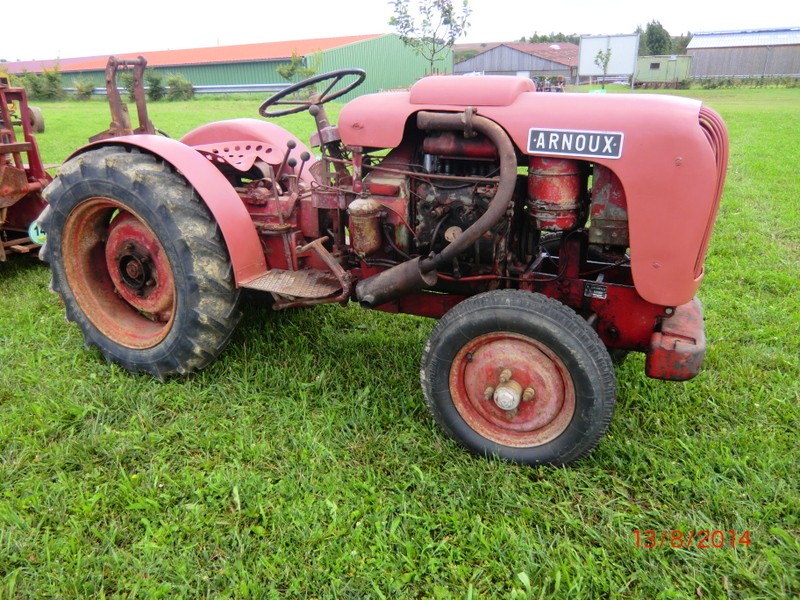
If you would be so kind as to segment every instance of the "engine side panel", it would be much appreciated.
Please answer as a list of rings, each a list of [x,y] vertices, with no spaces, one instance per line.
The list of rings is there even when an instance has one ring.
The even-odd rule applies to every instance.
[[[716,157],[699,123],[700,102],[664,96],[595,95],[580,94],[537,94],[521,97],[513,112],[488,108],[480,112],[504,125],[516,144],[528,154],[532,154],[528,146],[531,128],[603,133],[621,132],[624,138],[619,158],[589,157],[593,162],[608,167],[621,181],[628,202],[632,273],[638,293],[646,300],[658,304],[676,306],[692,301],[703,275],[694,271],[698,256],[703,250],[706,229],[715,216],[718,175]],[[532,114],[537,115],[535,126],[530,124]]]

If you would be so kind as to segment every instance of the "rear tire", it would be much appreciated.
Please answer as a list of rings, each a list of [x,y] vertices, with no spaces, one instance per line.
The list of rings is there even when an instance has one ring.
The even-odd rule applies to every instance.
[[[132,371],[145,371],[160,378],[199,370],[214,360],[226,345],[240,316],[237,306],[239,298],[227,250],[215,219],[187,181],[155,156],[111,145],[81,154],[64,164],[56,180],[47,188],[46,198],[50,205],[43,218],[47,239],[41,253],[52,269],[52,288],[63,298],[68,319],[78,324],[88,345],[96,346],[108,360],[113,361]]]
[[[442,318],[432,332],[424,351],[421,364],[421,382],[427,405],[436,421],[448,435],[476,454],[497,457],[517,463],[563,465],[587,456],[607,431],[615,408],[616,394],[614,370],[610,358],[596,332],[573,311],[561,303],[541,295],[517,290],[499,290],[476,295],[458,304]]]

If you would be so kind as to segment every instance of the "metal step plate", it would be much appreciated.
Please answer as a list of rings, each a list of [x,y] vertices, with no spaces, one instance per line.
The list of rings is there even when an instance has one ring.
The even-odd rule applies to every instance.
[[[289,271],[275,269],[256,279],[242,285],[242,287],[278,294],[282,296],[288,296],[300,298],[324,298],[340,292],[343,288],[337,278],[330,271],[313,270]]]

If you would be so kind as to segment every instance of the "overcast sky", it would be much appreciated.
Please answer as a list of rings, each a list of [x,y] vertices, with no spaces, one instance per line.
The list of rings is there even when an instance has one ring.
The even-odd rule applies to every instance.
[[[25,2],[15,4],[12,22],[3,24],[3,33],[0,37],[0,59],[17,60],[64,58],[173,49],[392,32],[388,22],[393,12],[387,0],[235,0],[231,3],[196,0],[132,0],[128,2],[110,2],[106,0],[42,0],[29,3],[31,15],[25,18]],[[556,32],[598,35],[634,32],[636,27],[657,19],[672,36],[690,32],[785,27],[800,27],[800,2],[793,0],[560,0],[546,2],[527,0],[469,0],[472,11],[468,33],[459,42],[515,41],[532,34]]]

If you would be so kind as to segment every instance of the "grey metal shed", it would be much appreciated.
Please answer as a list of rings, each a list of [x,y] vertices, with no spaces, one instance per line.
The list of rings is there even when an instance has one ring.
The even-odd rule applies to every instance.
[[[552,78],[562,77],[568,81],[572,81],[576,75],[578,52],[578,46],[567,42],[556,43],[503,43],[466,60],[455,64],[453,68],[454,74],[481,73],[495,75],[522,75],[533,78],[541,77]]]
[[[691,77],[696,78],[741,77],[800,77],[800,27],[789,28],[736,31],[708,32],[695,34],[687,47],[687,54],[692,57]]]

